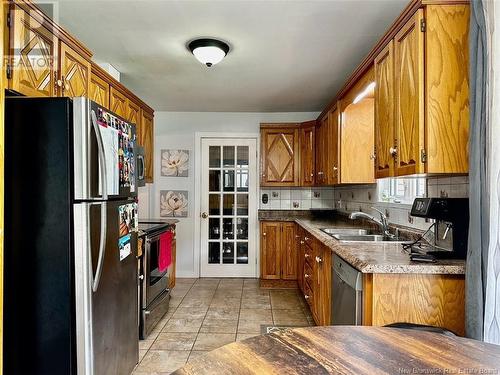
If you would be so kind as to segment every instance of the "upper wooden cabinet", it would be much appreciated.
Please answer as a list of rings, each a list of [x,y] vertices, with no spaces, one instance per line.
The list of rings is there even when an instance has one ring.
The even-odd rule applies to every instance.
[[[135,124],[138,128],[140,127],[141,119],[141,110],[140,105],[129,98],[127,98],[127,109],[126,120],[133,124]]]
[[[139,144],[144,147],[145,155],[144,154],[145,170],[145,181],[149,183],[153,183],[154,163],[154,130],[153,113],[147,110],[141,108],[141,118],[139,130],[138,135]]]
[[[28,96],[49,97],[56,95],[56,74],[58,59],[58,38],[55,36],[37,20],[30,16],[28,12],[13,4],[10,10],[10,55],[12,60],[9,63],[7,68],[8,88]]]
[[[110,93],[110,110],[117,115],[120,116],[125,119],[127,115],[127,97],[122,92],[115,88],[116,87],[111,86]]]
[[[328,164],[327,173],[328,185],[334,185],[339,183],[340,169],[339,151],[340,151],[339,141],[340,137],[339,126],[340,122],[338,110],[336,106],[334,109],[330,111],[330,115],[328,137],[328,141],[326,145],[328,154]]]
[[[327,184],[328,180],[327,172],[328,166],[328,133],[330,117],[330,114],[328,113],[318,122],[316,132],[317,132],[315,153],[316,155],[316,185],[323,185]]]
[[[468,29],[469,5],[428,5],[425,10],[419,9],[375,59],[375,73],[376,85],[375,100],[376,178],[424,173],[468,173],[468,114],[469,110],[468,95]],[[442,51],[435,54],[431,51]]]
[[[381,178],[393,175],[394,163],[393,156],[391,152],[395,152],[394,128],[394,44],[392,40],[387,46],[375,59],[375,125],[375,178]]]
[[[315,139],[316,121],[311,121],[301,124],[300,129],[300,162],[301,166],[300,170],[301,180],[301,186],[313,186],[315,181]]]
[[[109,83],[94,73],[92,73],[91,76],[89,94],[90,92],[89,98],[95,102],[103,106],[104,107],[109,109],[110,87]]]
[[[261,124],[261,186],[300,186],[299,138],[299,127],[295,124]]]
[[[60,67],[58,81],[57,79],[58,92],[60,96],[75,97],[90,97],[89,87],[90,89],[91,70],[91,66],[90,62],[84,58],[66,44],[64,42],[60,42]]]
[[[426,173],[468,173],[469,108],[469,47],[468,43],[470,11],[468,3],[458,5],[432,5],[426,6],[425,57],[425,105],[426,149],[424,156]]]
[[[341,98],[340,103],[341,122],[340,127],[340,176],[339,183],[374,183],[374,130],[375,116],[374,91],[372,83],[374,82],[374,68],[368,70],[346,94]]]

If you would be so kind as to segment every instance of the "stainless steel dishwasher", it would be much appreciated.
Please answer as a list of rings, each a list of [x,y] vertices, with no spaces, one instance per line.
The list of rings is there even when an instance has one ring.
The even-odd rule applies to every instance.
[[[332,265],[332,325],[362,325],[362,273],[360,272],[337,255],[334,255]]]

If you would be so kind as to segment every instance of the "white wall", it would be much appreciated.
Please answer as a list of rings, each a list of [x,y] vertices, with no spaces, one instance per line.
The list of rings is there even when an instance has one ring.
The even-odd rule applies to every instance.
[[[177,276],[182,277],[199,277],[199,265],[195,260],[199,251],[199,242],[194,237],[193,230],[199,213],[195,213],[194,200],[194,165],[195,157],[194,152],[195,132],[216,132],[228,134],[249,133],[259,134],[259,126],[261,122],[299,122],[314,119],[320,114],[316,112],[312,113],[235,113],[195,112],[155,112],[155,122],[154,183],[150,188],[150,210],[139,210],[139,213],[146,212],[153,217],[159,217],[159,195],[161,190],[187,190],[189,195],[189,214],[187,218],[180,218],[177,230]],[[162,149],[185,149],[190,151],[190,164],[189,177],[162,177],[160,161]],[[148,204],[143,200],[138,203],[142,205]]]

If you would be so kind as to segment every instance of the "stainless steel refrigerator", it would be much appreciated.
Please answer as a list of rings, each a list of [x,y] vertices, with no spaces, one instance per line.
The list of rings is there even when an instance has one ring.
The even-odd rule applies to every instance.
[[[16,98],[6,98],[5,127],[5,260],[4,285],[4,374],[130,374],[138,360],[137,219],[135,159],[135,127],[86,98]]]

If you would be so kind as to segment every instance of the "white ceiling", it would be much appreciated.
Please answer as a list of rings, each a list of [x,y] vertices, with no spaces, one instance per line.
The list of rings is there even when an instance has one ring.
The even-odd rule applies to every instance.
[[[97,60],[110,63],[122,73],[122,82],[156,110],[175,111],[272,112],[320,111],[341,87],[347,78],[406,5],[408,0],[252,1],[229,1],[103,0],[62,0],[58,2],[59,23],[89,47]],[[216,37],[227,41],[232,49],[223,61],[210,69],[199,63],[186,48],[186,42],[197,37]]]

